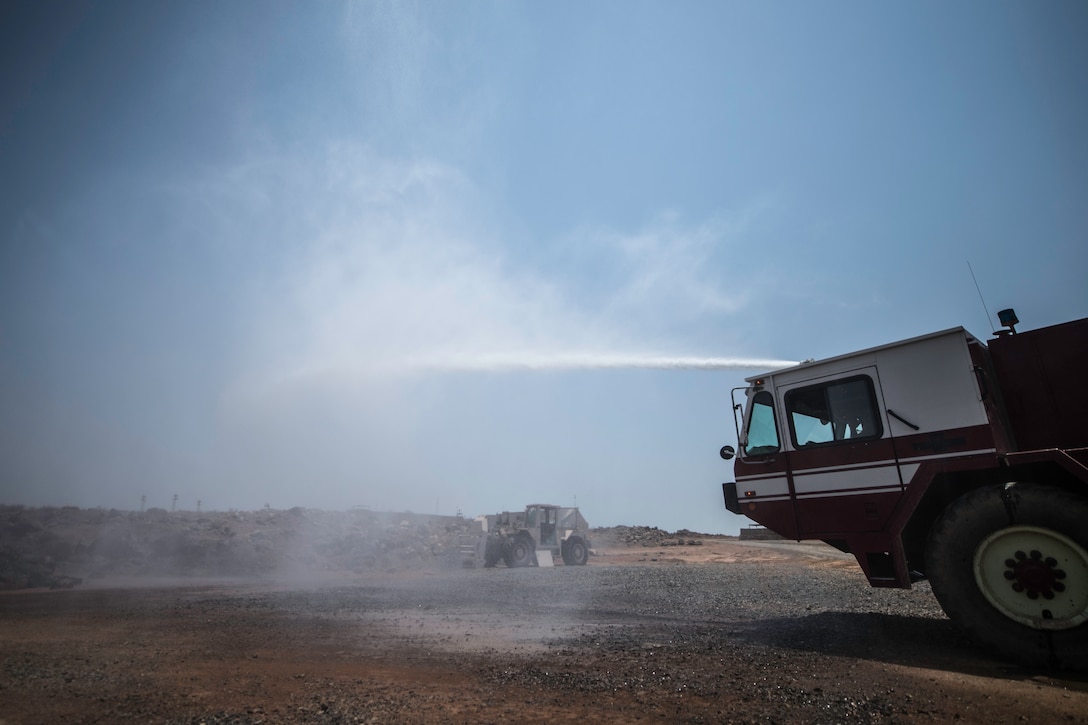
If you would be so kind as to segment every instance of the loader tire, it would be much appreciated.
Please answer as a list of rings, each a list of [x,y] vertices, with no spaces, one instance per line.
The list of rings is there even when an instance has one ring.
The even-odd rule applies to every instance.
[[[1088,528],[1088,499],[1053,486],[1031,483],[984,487],[970,492],[952,502],[934,524],[930,532],[925,554],[926,572],[935,595],[945,612],[977,641],[1005,656],[1027,665],[1083,670],[1088,669]]]
[[[574,537],[563,543],[562,551],[562,557],[565,564],[581,566],[588,562],[588,549],[585,543],[581,538]]]
[[[508,552],[507,565],[513,567],[520,567],[531,566],[535,561],[535,547],[531,538],[524,536],[518,536],[511,543]]]
[[[502,556],[502,542],[490,536],[485,543],[484,562],[484,568],[494,568]]]

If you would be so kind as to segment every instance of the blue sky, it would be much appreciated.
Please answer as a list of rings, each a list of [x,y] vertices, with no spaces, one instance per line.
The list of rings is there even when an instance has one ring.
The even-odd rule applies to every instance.
[[[745,521],[723,510],[719,483],[732,477],[716,450],[735,441],[728,392],[767,363],[833,355],[959,324],[984,337],[990,327],[968,266],[970,262],[991,312],[1013,305],[1027,328],[1088,316],[1088,7],[1080,2],[722,2],[38,2],[7,4],[0,19],[0,503],[138,508],[142,495],[150,506],[214,509],[305,506],[478,514],[544,501],[580,505],[593,525],[638,524],[732,533]],[[715,359],[716,369],[669,367],[661,358]]]

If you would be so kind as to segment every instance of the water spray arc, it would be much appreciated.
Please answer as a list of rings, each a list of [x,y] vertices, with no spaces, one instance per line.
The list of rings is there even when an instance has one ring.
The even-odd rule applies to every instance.
[[[346,360],[321,366],[311,365],[297,369],[292,373],[279,379],[277,383],[322,380],[342,381],[357,378],[377,378],[449,373],[564,372],[607,370],[637,370],[770,371],[798,365],[797,361],[775,359],[662,355],[639,353],[544,353],[529,351],[496,353],[435,353],[374,360]]]
[[[770,370],[797,365],[796,361],[768,359],[684,356],[665,356],[630,354],[548,354],[505,353],[501,354],[452,355],[439,357],[408,359],[402,362],[403,368],[410,370],[491,372],[525,370],[556,371],[632,369],[663,370]]]

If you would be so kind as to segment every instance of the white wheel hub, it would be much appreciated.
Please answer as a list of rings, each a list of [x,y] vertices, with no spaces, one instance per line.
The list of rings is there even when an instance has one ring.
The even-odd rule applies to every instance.
[[[1020,623],[1037,629],[1060,630],[1072,628],[1088,620],[1088,552],[1076,542],[1054,530],[1033,526],[1012,526],[992,533],[978,545],[974,555],[973,570],[977,585],[990,604],[1006,616]]]

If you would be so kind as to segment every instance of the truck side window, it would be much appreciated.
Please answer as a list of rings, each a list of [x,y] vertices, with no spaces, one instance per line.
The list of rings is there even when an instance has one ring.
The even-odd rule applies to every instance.
[[[871,379],[866,376],[857,376],[833,382],[790,390],[784,398],[792,439],[795,447],[799,447],[844,441],[878,438],[883,434],[874,388]]]
[[[773,407],[773,398],[768,391],[758,391],[751,399],[751,408],[746,435],[745,453],[749,456],[759,456],[771,454],[779,450],[780,444]]]

